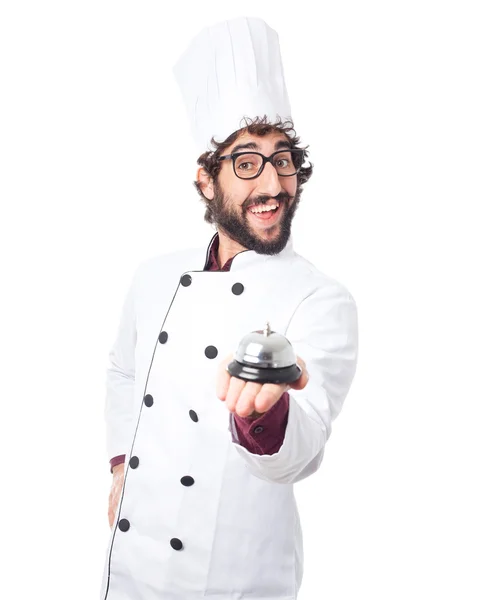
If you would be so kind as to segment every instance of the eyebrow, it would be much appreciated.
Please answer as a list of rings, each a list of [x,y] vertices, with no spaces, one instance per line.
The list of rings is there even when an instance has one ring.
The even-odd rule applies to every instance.
[[[248,150],[254,150],[259,151],[258,145],[254,142],[250,142],[245,144],[240,144],[233,147],[230,153],[231,155],[243,149]],[[276,142],[274,147],[275,151],[284,148],[291,148],[291,142],[284,140],[280,140]]]

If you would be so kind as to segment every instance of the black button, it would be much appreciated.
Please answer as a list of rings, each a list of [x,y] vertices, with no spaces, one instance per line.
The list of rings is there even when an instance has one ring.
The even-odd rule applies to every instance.
[[[198,417],[197,413],[193,410],[190,410],[189,413],[190,418],[195,422],[198,422]]]
[[[192,279],[190,275],[186,274],[181,277],[180,281],[182,286],[188,287],[190,284],[191,286]]]
[[[135,469],[138,467],[139,463],[139,458],[136,456],[134,456],[130,458],[129,464],[131,468]]]
[[[264,428],[262,426],[258,426],[254,428],[254,433],[259,434],[263,432]]]
[[[208,346],[205,350],[205,355],[210,359],[214,359],[218,355],[218,351],[216,347],[212,346]]]
[[[194,484],[194,479],[190,476],[185,476],[181,478],[181,483],[185,486],[190,486]]]
[[[128,531],[130,527],[130,524],[128,520],[126,519],[121,519],[118,525],[120,530],[124,532]]]
[[[151,407],[153,404],[153,398],[151,394],[146,394],[144,398],[144,402],[146,406]]]
[[[170,541],[170,545],[171,545],[173,549],[177,550],[181,550],[183,547],[182,541],[177,538],[172,538]]]
[[[159,342],[162,344],[166,343],[166,342],[168,338],[168,334],[166,331],[162,331],[159,336]]]
[[[242,294],[244,290],[244,288],[243,284],[239,283],[235,283],[232,287],[232,290],[233,294],[238,295]]]

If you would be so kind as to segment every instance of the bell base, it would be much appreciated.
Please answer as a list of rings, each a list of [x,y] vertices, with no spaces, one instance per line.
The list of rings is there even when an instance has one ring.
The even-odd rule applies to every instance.
[[[230,375],[247,381],[252,381],[258,383],[273,383],[280,384],[293,382],[299,379],[302,373],[302,369],[297,364],[282,368],[262,368],[249,365],[234,360],[228,364],[227,369]]]

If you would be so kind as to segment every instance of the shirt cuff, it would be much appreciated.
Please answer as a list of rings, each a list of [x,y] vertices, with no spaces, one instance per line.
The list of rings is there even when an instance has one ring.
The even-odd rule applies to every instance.
[[[110,472],[113,473],[113,467],[117,465],[125,462],[126,455],[125,454],[114,457],[110,460],[110,464],[111,468],[110,467]]]
[[[234,419],[236,427],[237,440],[234,441],[244,447],[250,452],[258,455],[271,454],[278,452],[283,443],[288,419],[289,409],[289,395],[286,391],[272,408],[256,419],[250,416],[246,417],[241,417],[234,413]]]

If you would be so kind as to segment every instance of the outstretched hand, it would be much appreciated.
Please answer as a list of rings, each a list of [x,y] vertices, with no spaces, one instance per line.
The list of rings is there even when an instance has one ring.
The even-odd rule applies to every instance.
[[[217,384],[217,397],[224,402],[229,410],[241,417],[251,416],[257,418],[274,406],[285,392],[289,389],[301,390],[305,387],[309,379],[305,363],[301,358],[297,356],[297,363],[302,368],[302,373],[299,379],[288,384],[258,383],[244,380],[230,375],[226,369],[227,365],[234,359],[233,352],[221,362],[218,369]]]

